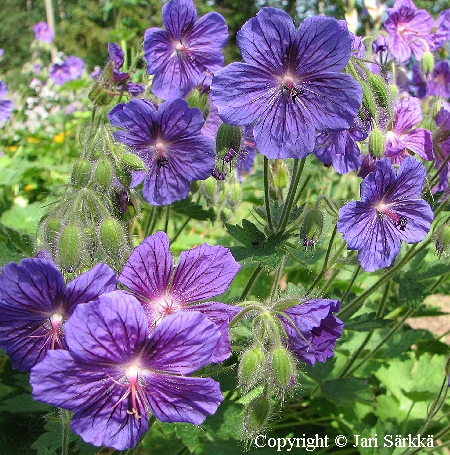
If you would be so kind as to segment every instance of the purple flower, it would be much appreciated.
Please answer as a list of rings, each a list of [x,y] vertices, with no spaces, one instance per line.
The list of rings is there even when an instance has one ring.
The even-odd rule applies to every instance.
[[[168,315],[180,310],[199,311],[218,325],[221,332],[221,338],[214,352],[213,361],[218,362],[228,358],[231,352],[229,343],[228,326],[229,321],[239,312],[239,308],[217,302],[197,303],[216,296],[226,291],[240,267],[233,257],[228,249],[221,246],[210,246],[205,243],[200,246],[190,250],[181,252],[177,267],[173,266],[173,259],[169,249],[169,240],[166,234],[160,231],[147,238],[132,252],[119,277],[118,281],[131,290],[141,303],[147,316],[150,329],[156,326]]]
[[[357,116],[351,128],[343,131],[326,133],[326,132],[318,133],[316,137],[316,145],[314,151],[317,158],[327,166],[333,165],[337,173],[344,174],[356,170],[362,165],[362,155],[356,141],[361,141],[367,138],[370,126],[369,122],[362,122]]]
[[[281,10],[272,8],[262,8],[255,17],[246,22],[236,36],[244,63],[232,63],[215,75],[211,89],[214,102],[223,121],[231,125],[245,125],[254,124],[254,137],[258,151],[269,158],[303,158],[314,150],[316,129],[323,131],[336,131],[349,128],[358,111],[362,95],[361,88],[350,75],[340,73],[349,60],[352,37],[334,18],[318,17],[305,19],[297,31],[289,14]]]
[[[58,64],[54,64],[52,68],[50,73],[50,77],[54,79],[57,84],[61,85],[69,81],[74,80],[80,78],[83,72],[84,66],[84,61],[80,58],[73,56],[68,56],[62,63]]]
[[[435,65],[429,79],[426,84],[427,95],[435,95],[436,97],[449,98],[450,96],[450,69],[448,61],[438,61]]]
[[[406,62],[410,59],[412,51],[418,60],[422,57],[423,53],[427,50],[427,46],[433,48],[433,42],[430,33],[435,21],[425,9],[417,10],[414,4],[411,0],[396,0],[393,8],[388,8],[388,17],[384,24],[390,39],[390,44],[389,48],[392,55],[402,63]]]
[[[438,18],[435,22],[431,31],[431,38],[433,42],[432,51],[436,51],[444,46],[446,40],[450,39],[450,8],[441,12]]]
[[[7,85],[2,81],[0,81],[0,121],[4,122],[8,120],[12,113],[13,109],[13,103],[11,100],[7,100],[3,99],[5,96],[7,92]]]
[[[380,35],[376,36],[378,37],[373,41],[372,46],[373,53],[377,54],[387,52],[388,50],[388,44],[387,40],[385,36],[380,34]]]
[[[394,168],[388,159],[381,159],[375,163],[376,169],[367,176],[363,181],[360,188],[361,202],[355,201],[349,202],[340,209],[337,229],[343,236],[350,250],[358,250],[358,260],[363,269],[370,272],[390,266],[400,251],[402,241],[412,244],[420,242],[429,232],[430,224],[434,217],[433,212],[428,203],[420,198],[426,172],[424,165],[412,157],[407,157],[402,162],[396,175]]]
[[[342,334],[344,323],[331,313],[339,311],[339,300],[318,299],[314,299],[289,308],[279,315],[279,317],[283,324],[287,337],[287,347],[293,354],[301,360],[313,366],[317,361],[324,362],[335,354],[333,351],[336,341]]]
[[[408,156],[410,151],[418,155],[425,160],[433,160],[433,146],[430,132],[422,128],[414,128],[415,125],[421,122],[423,117],[422,110],[422,103],[418,98],[408,97],[403,99],[394,106],[395,111],[395,115],[391,130],[386,132],[385,156],[390,158],[392,164],[400,164],[403,159]]]
[[[215,325],[198,312],[180,313],[167,317],[150,336],[144,311],[135,298],[121,291],[116,291],[100,296],[99,302],[78,306],[66,326],[66,339],[70,351],[50,351],[44,360],[32,369],[30,380],[33,387],[33,398],[75,412],[70,427],[87,442],[97,446],[105,445],[120,450],[134,447],[148,428],[148,409],[158,419],[165,422],[187,422],[197,425],[203,422],[206,416],[215,412],[223,397],[218,383],[209,378],[188,376],[210,362],[212,353],[220,335]]]
[[[450,160],[447,159],[450,154],[450,106],[446,101],[441,101],[442,106],[436,118],[436,124],[439,128],[433,133],[434,143],[435,166],[437,170],[444,166],[440,172],[440,176],[439,183],[433,188],[433,192],[443,191],[447,190],[449,185],[448,178],[450,170]],[[447,160],[446,164],[443,166],[445,160]]]
[[[34,34],[36,39],[50,44],[53,41],[54,37],[54,33],[50,26],[45,22],[37,22],[33,27]]]
[[[52,261],[40,258],[28,258],[22,260],[19,265],[11,263],[4,266],[0,280],[0,346],[10,356],[13,368],[23,371],[28,371],[33,366],[42,360],[48,350],[57,349],[66,349],[64,328],[65,322],[72,314],[78,304],[97,299],[100,294],[114,290],[116,286],[116,279],[114,271],[104,264],[99,264],[66,285],[63,276]]]
[[[117,140],[131,147],[133,152],[142,159],[147,170],[133,173],[132,187],[143,181],[143,197],[152,205],[164,205],[186,198],[190,190],[190,182],[208,178],[213,170],[215,162],[213,141],[200,134],[204,121],[203,115],[199,109],[189,107],[186,101],[182,98],[167,101],[161,104],[158,109],[149,101],[138,99],[134,99],[125,104],[120,104],[116,106],[109,112],[108,116],[112,125],[123,128],[122,132],[117,130],[114,135]]]
[[[117,43],[108,43],[108,48],[109,58],[113,65],[113,82],[119,82],[130,79],[129,73],[125,73],[118,70],[123,66],[124,62],[124,52]]]
[[[163,99],[182,97],[188,94],[195,86],[201,84],[207,75],[213,74],[223,66],[224,60],[221,50],[226,44],[228,37],[228,30],[224,19],[220,14],[213,12],[207,14],[196,21],[197,13],[192,0],[171,0],[163,5],[162,12],[162,19],[166,30],[151,28],[145,31],[143,49],[148,65],[147,72],[154,75],[152,86],[153,93]]]

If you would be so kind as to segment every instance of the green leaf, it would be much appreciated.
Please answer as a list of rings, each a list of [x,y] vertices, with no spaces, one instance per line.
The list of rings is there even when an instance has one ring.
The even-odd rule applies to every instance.
[[[256,225],[249,221],[243,218],[242,223],[242,227],[238,225],[232,225],[228,223],[224,224],[229,235],[242,244],[246,246],[250,246],[251,245],[256,246],[260,243],[266,240],[266,236],[258,229]]]
[[[333,379],[322,383],[322,390],[333,402],[347,404],[356,401],[371,401],[374,397],[369,385],[365,380],[353,378],[342,378],[338,379]]]
[[[381,318],[377,318],[375,311],[370,313],[366,313],[352,318],[345,322],[345,328],[348,330],[353,330],[362,332],[367,331],[371,331],[379,328],[383,328],[390,324],[393,321],[384,320]]]
[[[190,452],[193,452],[199,443],[199,438],[204,432],[202,429],[194,425],[186,423],[177,423],[175,426],[175,432],[177,437],[182,440],[182,441],[186,446]]]
[[[0,224],[0,241],[4,242],[12,252],[22,253],[26,256],[30,256],[33,252],[33,241],[32,237],[26,234],[23,234],[16,230],[8,227],[1,223]]]
[[[216,218],[216,214],[213,208],[211,207],[206,211],[201,205],[197,203],[192,201],[193,200],[189,197],[183,200],[174,202],[171,205],[171,210],[179,214],[184,215],[196,220],[203,221],[209,220],[214,221]]]

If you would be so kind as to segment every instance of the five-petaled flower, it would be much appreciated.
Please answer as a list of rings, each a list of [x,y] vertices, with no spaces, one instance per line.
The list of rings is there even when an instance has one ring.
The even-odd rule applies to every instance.
[[[115,139],[131,147],[133,152],[142,159],[146,171],[137,171],[133,173],[132,186],[136,186],[143,180],[143,195],[146,201],[154,205],[164,205],[186,198],[190,190],[190,182],[197,180],[204,180],[210,176],[215,164],[214,144],[212,140],[202,135],[201,130],[205,120],[200,110],[195,108],[190,108],[184,99],[180,98],[164,102],[157,108],[148,101],[140,99],[134,99],[125,104],[119,104],[110,111],[108,116],[112,125],[123,129],[114,133]]]
[[[223,121],[231,125],[245,125],[254,124],[254,136],[257,150],[268,158],[303,158],[314,150],[316,131],[337,131],[349,128],[358,112],[362,95],[361,87],[351,76],[340,72],[349,61],[352,39],[349,32],[334,19],[320,16],[305,19],[296,31],[291,17],[284,11],[273,8],[262,8],[255,17],[246,22],[236,37],[244,62],[232,63],[215,74],[211,88],[213,100]]]
[[[154,94],[163,99],[170,99],[184,96],[223,66],[224,60],[221,50],[226,44],[228,37],[228,31],[224,18],[216,12],[210,12],[196,21],[197,13],[192,0],[171,0],[162,7],[162,18],[166,31],[152,27],[145,32],[143,45],[145,58],[148,64],[147,72],[154,75],[152,83],[152,90]]]
[[[178,264],[175,268],[169,248],[169,240],[166,234],[160,231],[147,238],[133,250],[120,275],[118,281],[131,290],[141,303],[148,318],[149,327],[153,328],[159,324],[164,317],[180,310],[201,312],[219,327],[221,334],[221,338],[214,352],[213,361],[218,362],[225,360],[231,353],[229,338],[229,321],[240,311],[239,307],[217,302],[198,303],[216,296],[226,291],[240,267],[227,248],[220,246],[210,246],[205,243],[188,251],[182,251],[179,257]]]
[[[121,290],[101,295],[99,301],[78,306],[66,326],[66,339],[69,350],[49,351],[45,359],[32,369],[30,378],[34,399],[75,412],[71,422],[71,429],[86,441],[96,446],[104,445],[121,450],[134,447],[148,428],[148,410],[162,422],[187,422],[197,425],[203,422],[206,416],[214,413],[223,398],[219,384],[210,378],[190,377],[191,373],[208,364],[220,335],[217,327],[199,312],[179,313],[169,316],[150,335],[146,316],[142,307],[134,297]]]
[[[358,250],[358,260],[363,269],[370,272],[390,266],[401,249],[401,241],[412,244],[422,241],[430,230],[430,224],[434,217],[432,209],[427,202],[420,198],[426,172],[424,165],[412,157],[407,157],[402,162],[397,173],[388,159],[381,159],[375,163],[376,170],[368,174],[361,184],[361,201],[353,201],[346,204],[340,209],[337,229],[342,235],[350,250]]]
[[[65,321],[70,318],[78,304],[87,302],[97,299],[102,293],[113,291],[116,287],[116,277],[114,271],[104,264],[98,264],[66,285],[62,274],[51,260],[39,258],[28,258],[22,260],[19,265],[12,262],[4,266],[0,278],[0,347],[5,350],[11,359],[13,368],[24,371],[29,371],[31,367],[42,360],[48,350],[66,348],[64,329]]]

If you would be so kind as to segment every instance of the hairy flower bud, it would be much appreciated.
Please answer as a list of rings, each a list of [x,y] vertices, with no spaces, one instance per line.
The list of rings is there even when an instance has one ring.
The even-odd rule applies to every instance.
[[[59,235],[61,224],[60,220],[55,216],[49,216],[45,222],[44,227],[44,238],[47,244],[53,247],[56,243],[57,236]]]
[[[101,159],[98,163],[94,173],[94,179],[96,183],[103,187],[106,187],[110,185],[112,180],[112,167],[110,162],[106,159]]]
[[[291,355],[288,350],[283,347],[276,347],[272,352],[272,361],[271,363],[274,381],[276,386],[282,390],[286,390],[288,387],[294,374],[293,361]]]
[[[93,85],[88,95],[88,97],[92,103],[96,106],[104,106],[110,103],[112,98],[109,95],[107,90],[100,81],[96,81]]]
[[[118,221],[112,218],[106,220],[101,224],[100,231],[100,238],[101,244],[104,250],[107,254],[113,258],[116,258],[121,255],[122,250],[124,242],[124,234],[122,229]]]
[[[314,246],[320,236],[322,235],[324,222],[324,217],[322,212],[318,208],[313,208],[307,212],[304,218],[301,226],[300,233],[301,239],[305,247]]]
[[[285,189],[288,183],[288,179],[289,175],[287,167],[284,161],[276,159],[272,169],[273,183],[274,187],[278,189]]]
[[[369,137],[369,151],[372,156],[379,156],[383,155],[385,148],[385,140],[384,133],[379,129],[375,127],[372,131]]]
[[[269,399],[265,396],[260,396],[249,403],[247,407],[244,412],[244,423],[246,431],[251,435],[256,434],[266,426],[269,420],[271,412],[272,407]]]
[[[124,153],[120,158],[122,164],[127,168],[131,170],[138,171],[145,170],[145,167],[141,159],[137,156],[133,154],[129,153]]]
[[[380,75],[371,73],[368,77],[367,81],[369,85],[372,89],[373,94],[378,105],[386,109],[390,108],[389,107],[389,88],[387,84],[384,80]]]
[[[377,108],[375,99],[373,91],[371,87],[368,83],[360,81],[361,86],[363,90],[363,103],[368,112],[372,118],[376,118],[376,112]]]
[[[439,257],[441,257],[444,253],[444,256],[447,256],[449,252],[450,244],[450,225],[444,225],[444,226],[440,228],[436,236],[435,244],[436,246],[436,251]]]
[[[240,127],[228,125],[229,124],[222,123],[219,128],[217,133],[216,140],[216,150],[218,155],[225,155],[229,151],[230,147],[234,150],[238,150],[240,146],[241,141],[242,131]]]
[[[265,356],[263,351],[259,347],[255,347],[243,353],[238,369],[238,373],[239,381],[240,386],[247,390],[251,389],[255,385],[256,385],[261,378],[265,361]]]
[[[74,166],[71,176],[71,180],[74,185],[81,187],[85,187],[89,181],[91,173],[91,166],[90,162],[84,159],[80,159]]]
[[[62,268],[69,271],[73,271],[78,265],[80,260],[80,238],[77,226],[70,224],[64,228],[59,239],[58,248],[58,252]]]
[[[427,75],[431,73],[433,71],[435,60],[434,62],[434,57],[433,53],[428,50],[423,53],[422,58],[420,63],[422,72]]]

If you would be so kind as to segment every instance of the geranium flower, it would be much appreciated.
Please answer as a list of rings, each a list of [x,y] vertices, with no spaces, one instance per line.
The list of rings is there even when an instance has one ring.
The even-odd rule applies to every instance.
[[[58,64],[54,64],[52,68],[50,73],[50,77],[54,79],[57,84],[61,85],[69,81],[75,80],[80,78],[83,72],[84,68],[84,62],[81,58],[73,56],[68,56],[62,63]]]
[[[426,91],[427,95],[433,95],[437,97],[441,97],[446,99],[450,97],[450,71],[449,62],[440,60],[436,63],[430,76],[426,83]]]
[[[42,22],[44,21],[36,23],[33,27],[33,31],[37,40],[51,44],[54,38],[54,33],[50,26],[45,22]]]
[[[287,335],[287,347],[297,358],[313,366],[317,361],[324,362],[334,355],[334,348],[336,341],[342,334],[344,323],[332,314],[339,311],[339,301],[326,299],[314,299],[303,302],[299,305],[293,306],[280,313],[279,317],[282,322]]]
[[[442,106],[435,120],[438,128],[433,134],[435,165],[436,169],[440,169],[446,159],[448,160],[440,172],[439,178],[439,182],[432,190],[433,192],[444,191],[448,190],[449,182],[450,162],[447,158],[450,153],[450,104],[444,101],[441,101]]]
[[[190,190],[190,182],[205,179],[210,176],[215,164],[214,142],[200,134],[204,119],[200,109],[190,108],[185,100],[181,98],[164,102],[157,108],[149,101],[138,99],[134,99],[125,104],[120,104],[114,107],[108,114],[111,124],[124,130],[113,133],[116,139],[132,148],[132,152],[141,158],[147,170],[133,173],[132,187],[143,181],[143,195],[146,201],[154,205],[164,205],[186,198]]]
[[[12,113],[13,109],[13,102],[10,100],[5,100],[4,97],[6,96],[7,90],[7,85],[2,81],[0,81],[0,121],[4,122],[8,120]]]
[[[385,156],[390,158],[392,164],[400,164],[403,159],[408,156],[410,151],[416,154],[425,160],[432,160],[433,156],[432,152],[433,146],[430,131],[422,128],[414,128],[415,125],[421,122],[423,117],[422,110],[422,103],[418,98],[408,97],[403,99],[394,106],[394,119],[391,130],[387,131],[386,135]]]
[[[357,117],[353,123],[352,127],[347,130],[327,133],[323,132],[317,134],[314,152],[317,158],[327,166],[333,165],[334,169],[341,174],[345,174],[349,172],[354,171],[360,167],[362,163],[362,154],[356,142],[361,141],[367,138],[370,127],[370,122],[363,122]]]
[[[226,44],[228,37],[228,30],[224,18],[216,12],[210,12],[196,21],[197,13],[192,0],[171,0],[163,5],[162,12],[162,20],[166,31],[153,27],[145,31],[143,46],[145,58],[148,64],[147,72],[154,75],[152,86],[153,93],[163,99],[170,99],[185,96],[196,86],[202,83],[205,78],[214,73],[223,66],[224,60],[221,50]]]
[[[178,264],[175,268],[169,248],[169,240],[166,234],[160,231],[147,238],[138,246],[134,250],[123,268],[118,280],[130,290],[140,301],[148,318],[150,328],[157,326],[168,315],[181,310],[200,311],[217,324],[221,332],[222,336],[214,352],[214,362],[218,362],[228,358],[231,352],[229,343],[228,322],[240,311],[238,307],[216,302],[198,303],[212,298],[226,291],[240,267],[233,257],[228,249],[221,246],[210,246],[205,243],[188,251],[182,251],[179,257]]]
[[[358,260],[363,269],[369,272],[390,266],[401,249],[401,241],[412,244],[417,243],[424,239],[430,228],[430,224],[434,217],[433,211],[427,202],[420,199],[422,188],[426,175],[426,171],[424,165],[412,157],[407,157],[402,162],[396,175],[394,168],[388,159],[382,159],[375,162],[376,169],[367,175],[360,187],[361,201],[353,201],[346,204],[340,209],[337,229],[342,235],[350,250],[358,250]]]
[[[57,349],[66,349],[64,326],[66,320],[70,318],[77,305],[97,299],[100,294],[114,290],[116,286],[116,279],[114,271],[104,264],[99,264],[76,278],[66,285],[62,274],[51,260],[36,257],[23,259],[19,265],[12,262],[4,266],[0,278],[0,347],[5,350],[11,359],[13,368],[23,371],[29,371],[34,365],[42,360],[48,350]]]
[[[187,422],[197,425],[203,422],[206,416],[214,413],[223,398],[219,384],[210,378],[190,377],[189,374],[208,364],[219,337],[219,330],[199,312],[181,313],[168,316],[150,336],[144,310],[134,297],[121,291],[101,295],[98,303],[79,305],[66,325],[66,340],[70,351],[50,351],[46,358],[32,369],[30,380],[33,388],[33,398],[74,412],[71,424],[72,430],[87,442],[97,446],[105,445],[120,450],[134,447],[148,428],[148,409],[158,419],[165,422]]]
[[[231,125],[245,125],[254,124],[254,137],[257,150],[268,158],[303,158],[314,150],[316,131],[336,131],[349,128],[358,112],[362,95],[361,88],[350,75],[339,73],[349,61],[352,37],[335,19],[320,16],[305,19],[297,31],[289,14],[281,10],[272,8],[262,8],[255,17],[246,22],[237,35],[237,40],[244,62],[232,63],[214,75],[211,91],[213,100],[223,121]]]
[[[424,52],[429,48],[433,49],[434,44],[430,34],[435,21],[425,9],[418,10],[411,0],[395,0],[393,8],[388,8],[388,17],[385,22],[384,25],[389,35],[390,42],[389,49],[390,53],[402,63],[408,62],[413,52],[417,60],[420,60]]]

